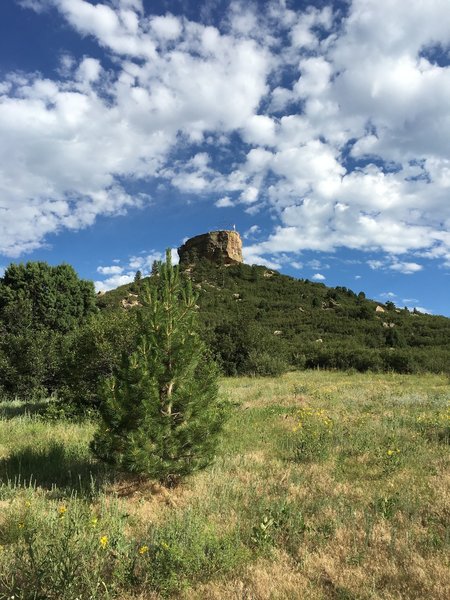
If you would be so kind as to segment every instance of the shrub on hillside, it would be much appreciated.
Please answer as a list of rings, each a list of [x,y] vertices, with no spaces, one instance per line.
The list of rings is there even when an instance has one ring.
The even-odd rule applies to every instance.
[[[288,366],[284,359],[276,353],[272,353],[268,351],[251,350],[247,359],[243,370],[247,374],[258,376],[278,376],[284,373],[288,370]]]

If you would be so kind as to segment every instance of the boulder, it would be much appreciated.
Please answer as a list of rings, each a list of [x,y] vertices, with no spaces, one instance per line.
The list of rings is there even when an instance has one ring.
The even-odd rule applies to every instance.
[[[180,263],[189,264],[200,258],[204,258],[218,264],[235,264],[243,262],[242,253],[242,241],[238,232],[229,230],[220,230],[199,235],[189,239],[177,250],[180,258]]]

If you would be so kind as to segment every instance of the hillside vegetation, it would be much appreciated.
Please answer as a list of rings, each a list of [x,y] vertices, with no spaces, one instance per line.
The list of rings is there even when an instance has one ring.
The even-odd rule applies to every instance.
[[[365,298],[364,292],[357,294],[344,287],[333,288],[306,280],[298,280],[260,266],[237,265],[225,267],[200,259],[185,270],[185,276],[192,278],[199,292],[199,314],[204,337],[226,374],[276,374],[288,368],[328,368],[382,371],[391,370],[402,373],[426,371],[437,372],[448,371],[450,367],[450,319],[396,308],[392,302],[382,304]],[[120,287],[100,297],[98,303],[102,310],[109,311],[132,306],[140,284],[135,283]]]
[[[175,597],[193,600],[290,599],[333,600],[443,600],[450,589],[449,475],[450,393],[448,377],[434,375],[354,374],[308,371],[287,374],[279,378],[224,378],[220,389],[235,405],[217,452],[215,464],[171,490],[134,478],[120,478],[94,459],[88,449],[96,424],[92,421],[49,420],[42,412],[47,403],[4,402],[0,404],[0,598],[62,600],[115,598],[137,600]]]

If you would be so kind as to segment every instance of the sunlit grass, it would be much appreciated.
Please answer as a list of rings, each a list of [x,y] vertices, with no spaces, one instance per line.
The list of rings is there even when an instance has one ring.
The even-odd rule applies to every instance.
[[[0,403],[0,597],[30,598],[36,590],[44,598],[158,598],[174,595],[186,598],[236,598],[442,599],[449,589],[449,418],[450,386],[445,376],[364,375],[313,371],[288,374],[278,379],[223,379],[222,390],[235,405],[214,464],[173,490],[111,473],[92,459],[88,447],[95,426],[91,422],[45,421],[31,405]]]

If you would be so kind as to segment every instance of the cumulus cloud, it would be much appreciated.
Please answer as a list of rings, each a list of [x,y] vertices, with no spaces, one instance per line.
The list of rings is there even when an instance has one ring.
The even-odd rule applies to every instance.
[[[131,272],[124,274],[118,274],[112,275],[102,280],[98,280],[94,282],[95,288],[97,292],[105,292],[118,287],[132,282],[135,274]]]
[[[0,85],[0,190],[2,218],[0,222],[0,253],[14,257],[39,247],[49,235],[66,228],[74,230],[92,225],[99,215],[123,215],[128,210],[146,203],[149,198],[128,194],[126,180],[146,179],[157,176],[165,177],[182,190],[196,193],[206,191],[211,175],[206,165],[195,161],[173,172],[166,161],[182,136],[198,141],[209,131],[227,132],[244,127],[256,110],[265,91],[269,67],[268,53],[253,40],[224,34],[215,29],[167,15],[148,19],[143,13],[141,2],[90,3],[84,0],[48,0],[41,6],[54,6],[80,35],[90,36],[115,57],[115,69],[106,71],[103,63],[89,56],[78,59],[66,56],[62,78],[47,79],[38,74],[9,74]]]
[[[260,233],[261,229],[257,224],[251,226],[245,231],[243,235],[244,239],[247,239],[251,238]]]
[[[118,265],[113,265],[111,266],[101,266],[97,268],[97,272],[103,275],[115,275],[122,274],[124,268]]]
[[[130,193],[126,181],[164,179],[183,193],[210,196],[218,209],[234,205],[250,214],[268,210],[275,223],[271,234],[246,250],[249,261],[280,265],[280,255],[311,250],[331,252],[342,247],[373,253],[368,266],[411,275],[423,268],[418,259],[434,259],[450,267],[450,157],[448,143],[450,136],[450,64],[435,59],[436,49],[450,47],[450,21],[441,17],[448,12],[448,0],[397,2],[389,0],[352,0],[345,15],[328,7],[289,9],[283,3],[268,2],[265,11],[256,11],[246,3],[232,2],[226,21],[208,25],[170,14],[151,15],[140,0],[89,1],[85,0],[20,0],[22,6],[38,10],[52,7],[80,36],[88,37],[103,48],[105,59],[65,54],[58,76],[9,72],[0,83],[0,252],[14,257],[38,247],[52,234],[66,228],[74,230],[92,225],[99,215],[121,215],[150,201]],[[217,150],[233,141],[236,156],[226,164],[216,160]]]
[[[314,281],[324,281],[326,278],[323,274],[319,273],[317,273],[313,275],[312,278]]]
[[[234,204],[230,197],[226,196],[222,198],[221,198],[215,202],[215,206],[219,208],[231,207],[235,205]]]
[[[422,265],[412,262],[396,262],[389,266],[389,269],[405,274],[410,274],[415,273],[423,269]]]
[[[366,262],[372,270],[389,270],[408,275],[421,271],[424,266],[415,262],[403,261],[394,256],[390,256],[384,260],[370,260]]]
[[[150,275],[154,261],[161,261],[165,260],[165,253],[153,250],[149,252],[144,251],[137,255],[130,256],[124,261],[117,259],[112,262],[123,262],[123,266],[116,264],[108,266],[99,266],[96,271],[102,275],[106,276],[105,278],[94,282],[96,290],[104,292],[132,282],[137,271],[141,271],[141,275],[145,277]],[[177,249],[173,248],[171,251],[172,264],[178,264],[179,260]]]

